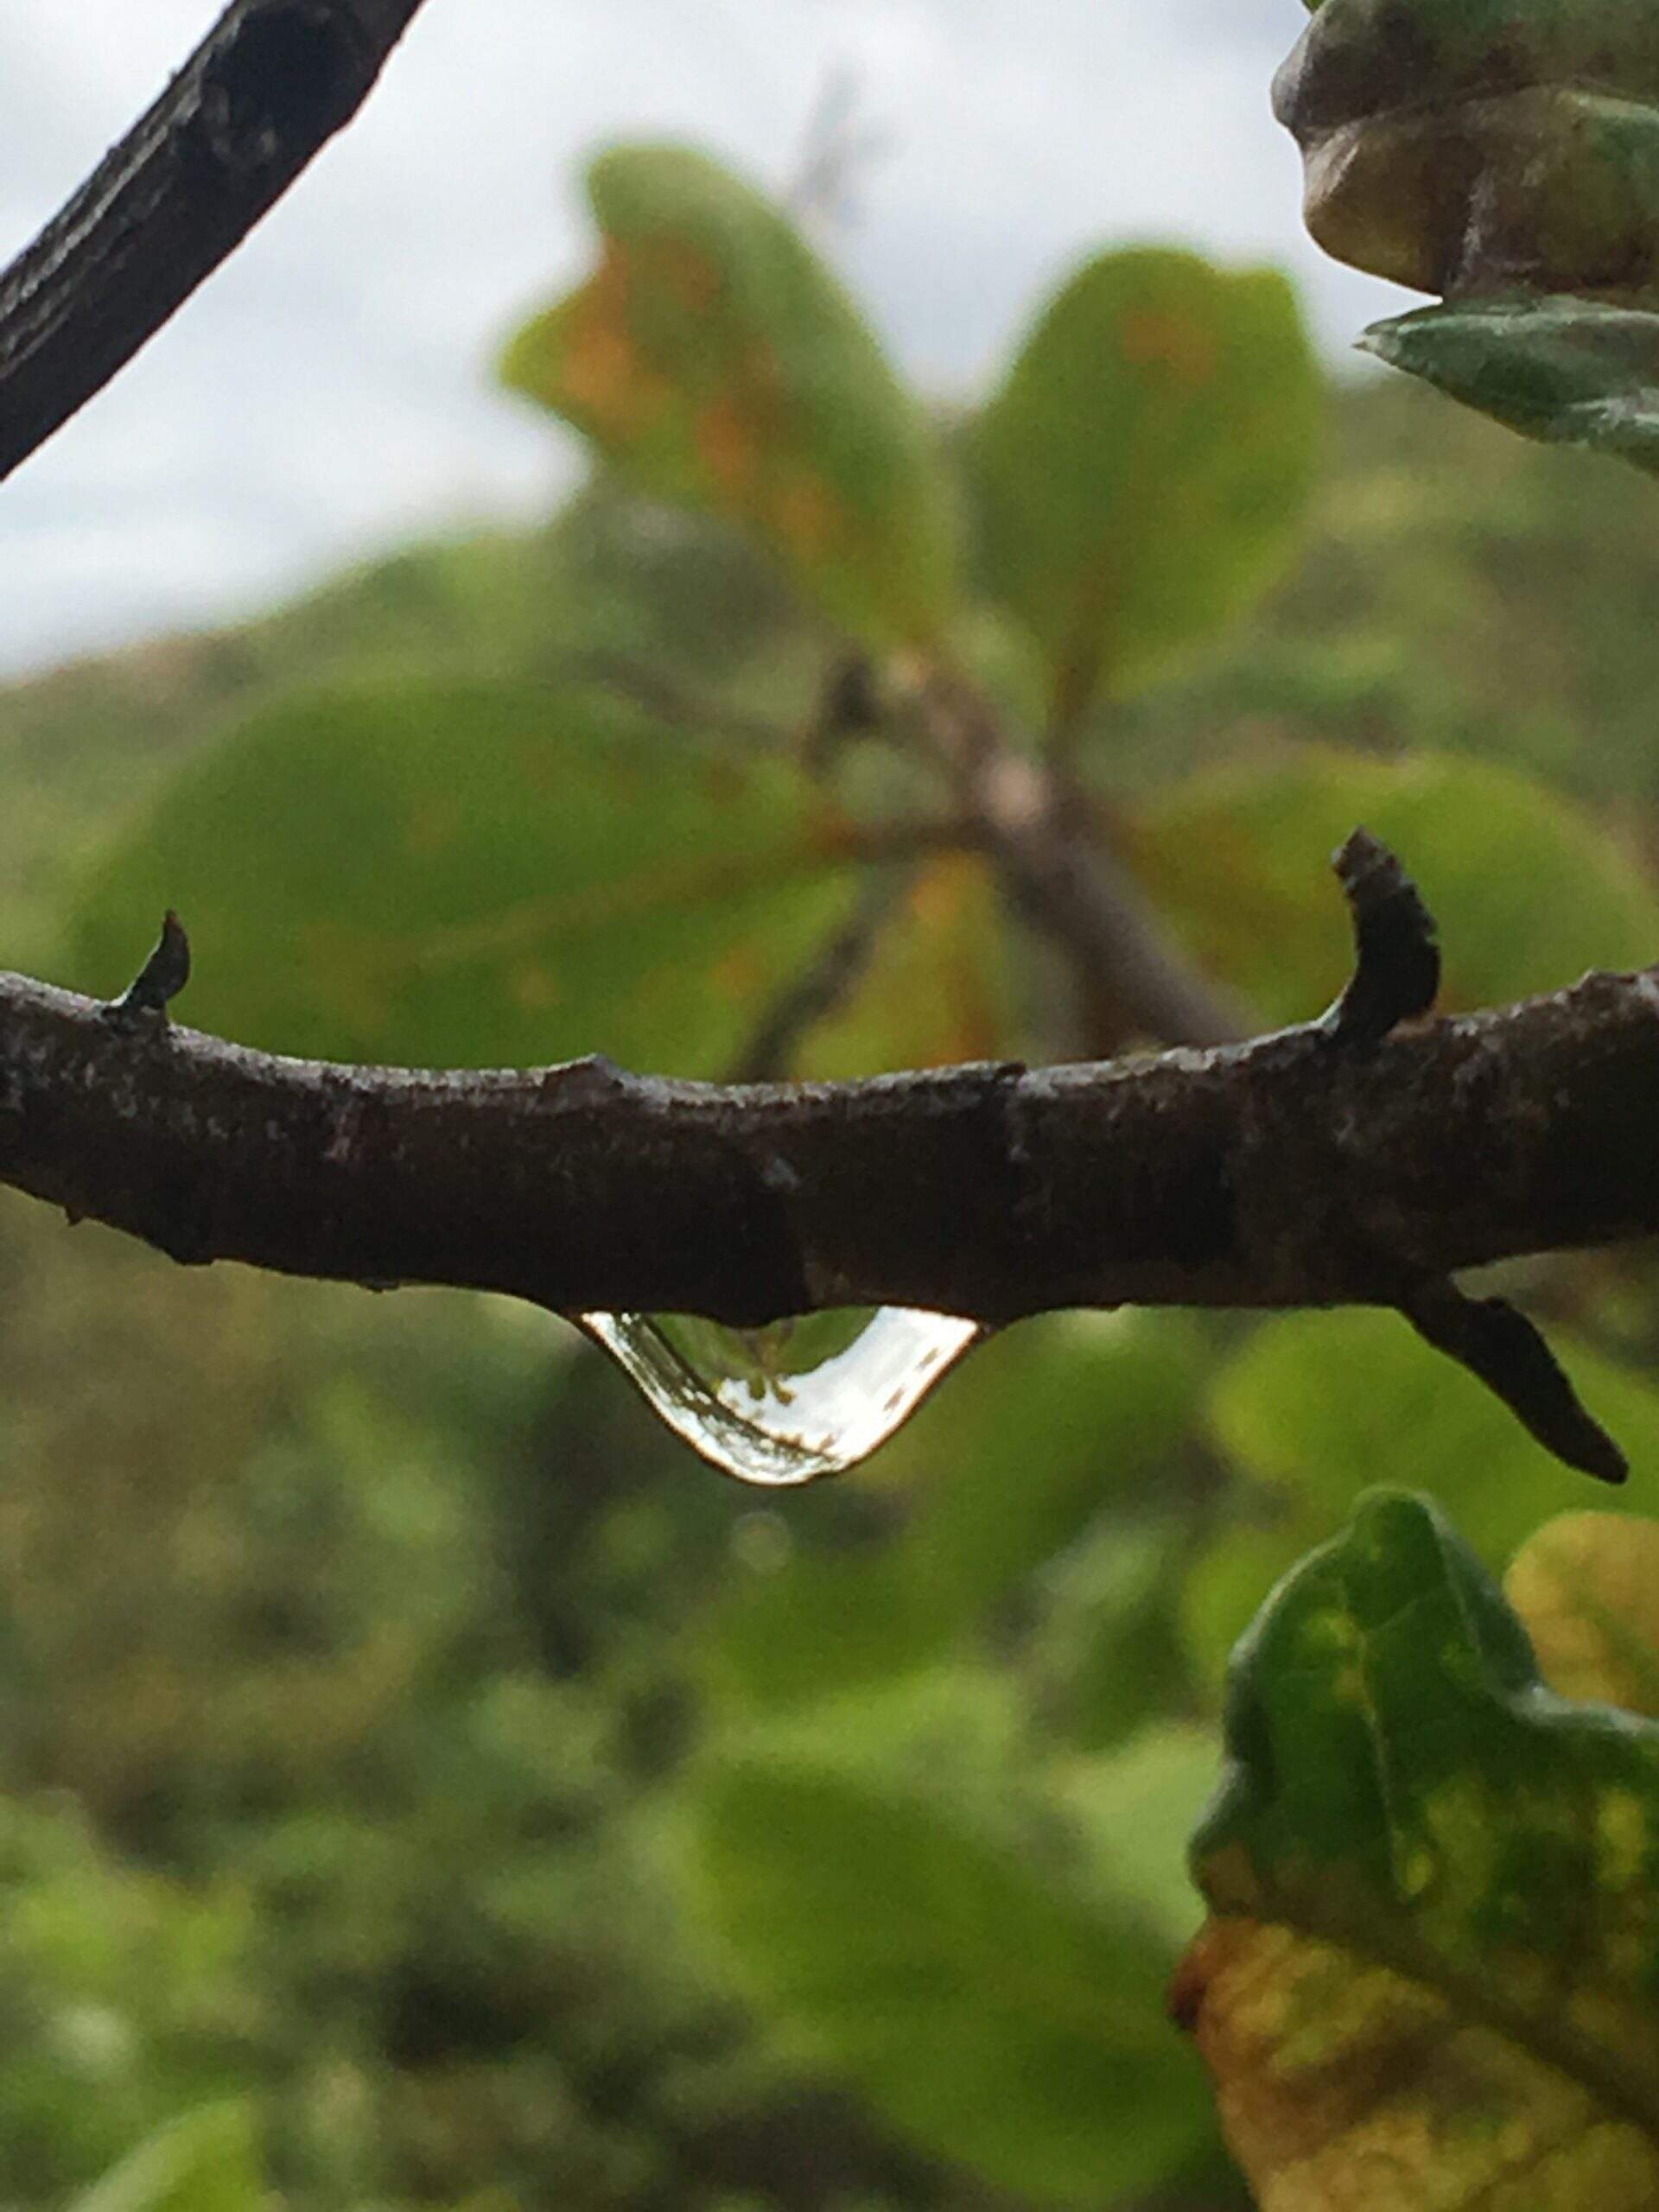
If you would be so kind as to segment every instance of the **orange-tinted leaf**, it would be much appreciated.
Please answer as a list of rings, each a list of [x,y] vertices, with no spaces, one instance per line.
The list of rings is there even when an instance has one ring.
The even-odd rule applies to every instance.
[[[951,608],[956,532],[952,504],[929,424],[846,294],[779,208],[709,158],[681,147],[647,146],[612,149],[592,165],[588,194],[603,241],[599,269],[584,285],[520,329],[502,360],[503,380],[566,419],[647,492],[731,518],[766,542],[803,588],[850,628],[878,643],[931,640]]]

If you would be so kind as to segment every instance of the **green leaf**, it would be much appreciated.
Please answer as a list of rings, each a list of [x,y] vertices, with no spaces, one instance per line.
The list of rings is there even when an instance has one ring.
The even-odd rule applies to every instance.
[[[1057,1316],[1024,1324],[981,1348],[883,1452],[876,1472],[893,1489],[922,1492],[906,1528],[881,1548],[855,1555],[804,1554],[739,1592],[715,1612],[704,1630],[706,1668],[720,1694],[739,1705],[775,1710],[819,1701],[926,1664],[983,1621],[990,1610],[1104,1511],[1154,1484],[1189,1427],[1198,1368],[1192,1333],[1179,1316],[1143,1314]]]
[[[604,246],[599,268],[588,283],[526,325],[510,343],[502,363],[503,381],[564,417],[634,482],[656,495],[732,518],[768,544],[803,588],[848,627],[880,644],[931,641],[952,608],[957,519],[931,428],[852,303],[784,214],[756,190],[699,153],[671,145],[613,148],[591,165],[588,191]]]
[[[1220,1763],[1220,1745],[1213,1730],[1185,1724],[1165,1724],[1147,1728],[1109,1755],[1063,1764],[1048,1779],[1060,1803],[1085,1827],[1096,1873],[1154,1916],[1173,1946],[1188,1940],[1200,1910],[1185,1860],[1184,1842],[1214,1792]]]
[[[1336,1525],[1357,1491],[1375,1483],[1427,1484],[1443,1497],[1479,1554],[1497,1570],[1534,1529],[1578,1497],[1582,1480],[1537,1446],[1503,1406],[1461,1368],[1427,1347],[1401,1316],[1351,1309],[1278,1316],[1257,1326],[1213,1379],[1206,1419],[1218,1447],[1260,1490],[1190,1572],[1182,1605],[1194,1659],[1213,1675],[1270,1582]],[[1626,1492],[1633,1514],[1659,1500],[1659,1393],[1644,1379],[1559,1336],[1554,1343],[1582,1395],[1628,1450],[1635,1472]]]
[[[1639,2212],[1659,2196],[1659,1727],[1559,1700],[1541,1687],[1525,1631],[1471,1554],[1427,1501],[1393,1492],[1366,1499],[1348,1531],[1302,1564],[1276,1591],[1234,1657],[1223,1784],[1192,1844],[1192,1866],[1213,1912],[1177,1980],[1177,2005],[1215,2073],[1224,2126],[1266,2212],[1362,2203],[1373,2212],[1580,2212],[1586,2205]]]
[[[410,683],[284,699],[257,714],[226,743],[184,771],[105,861],[67,934],[65,980],[111,995],[137,970],[164,906],[176,906],[192,934],[196,968],[179,1017],[248,1043],[298,1054],[425,1064],[533,1065],[600,1051],[633,1066],[704,1076],[724,1071],[765,1006],[850,899],[844,823],[785,761],[712,753],[604,695],[548,688]]]
[[[704,1785],[696,1846],[697,1868],[709,1907],[745,1986],[791,2029],[805,2050],[860,2088],[875,2107],[932,2148],[1000,2185],[1033,2196],[1103,2202],[1152,2184],[1206,2139],[1209,2122],[1197,2080],[1162,2018],[1169,1953],[1163,1937],[1128,1908],[1079,1899],[942,1812],[830,1768],[756,1760],[720,1765]]]
[[[1371,326],[1360,340],[1363,349],[1527,435],[1547,442],[1584,446],[1659,472],[1659,311],[1563,295],[1487,296],[1449,307],[1424,309]]]
[[[1397,764],[1307,747],[1264,765],[1195,776],[1149,799],[1122,823],[1122,849],[1187,949],[1206,969],[1242,991],[1267,1022],[1307,1020],[1336,996],[1352,967],[1351,929],[1326,859],[1359,822],[1393,846],[1416,880],[1440,925],[1445,961],[1444,1008],[1489,1005],[1560,988],[1590,968],[1630,969],[1650,962],[1659,944],[1659,901],[1644,873],[1586,812],[1543,784],[1504,766],[1420,753]]]
[[[225,2102],[192,2111],[152,2134],[105,2175],[74,2199],[70,2212],[260,2212],[268,2198],[257,2155],[251,2110],[245,2102]]]
[[[968,451],[982,509],[987,584],[1027,622],[1049,658],[1055,716],[1069,722],[1096,696],[1146,677],[1179,647],[1213,630],[1264,588],[1292,550],[1312,480],[1319,380],[1289,284],[1272,270],[1222,271],[1192,254],[1143,248],[1105,256],[1085,264],[1043,312],[1004,383],[972,432]]]

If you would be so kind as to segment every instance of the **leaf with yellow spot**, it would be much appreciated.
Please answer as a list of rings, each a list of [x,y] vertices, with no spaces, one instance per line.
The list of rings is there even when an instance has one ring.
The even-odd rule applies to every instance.
[[[563,416],[646,492],[735,521],[770,547],[802,588],[851,630],[877,644],[931,643],[953,609],[957,531],[954,505],[926,415],[897,376],[853,302],[782,212],[755,189],[700,153],[673,146],[635,146],[609,149],[589,169],[588,195],[604,242],[598,270],[583,286],[527,323],[509,343],[501,365],[504,382]]]
[[[1426,1499],[1386,1491],[1363,1500],[1352,1525],[1281,1583],[1236,1651],[1230,1680],[1224,1780],[1192,1842],[1192,1869],[1212,1911],[1176,1980],[1174,2006],[1211,2068],[1227,2135],[1266,2212],[1649,2212],[1659,2201],[1659,1726],[1603,1707],[1570,1705],[1544,1687],[1524,1628],[1471,1553]]]
[[[1224,272],[1191,253],[1139,248],[1087,263],[1043,312],[999,391],[973,429],[968,449],[981,511],[987,584],[1025,620],[1048,657],[1055,715],[1064,722],[1085,710],[1096,695],[1136,681],[1249,604],[1290,555],[1311,484],[1319,402],[1319,376],[1290,286],[1272,270]]]

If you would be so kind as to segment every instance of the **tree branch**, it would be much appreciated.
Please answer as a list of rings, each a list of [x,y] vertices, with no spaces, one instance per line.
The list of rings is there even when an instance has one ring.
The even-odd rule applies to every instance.
[[[0,478],[9,474],[124,366],[293,182],[322,144],[356,112],[422,0],[234,0],[181,71],[54,219],[0,276]]]
[[[1135,1303],[1262,1306],[1392,1305],[1505,1397],[1550,1447],[1611,1476],[1618,1457],[1508,1325],[1460,1312],[1446,1281],[1455,1270],[1522,1255],[1659,1233],[1659,1157],[1649,1139],[1659,1089],[1659,972],[1588,976],[1567,991],[1508,1008],[1380,1033],[1332,1016],[1242,1045],[1042,1070],[993,1063],[834,1085],[711,1085],[631,1076],[598,1058],[529,1072],[405,1071],[277,1059],[171,1026],[157,989],[106,1006],[18,977],[0,977],[0,1181],[140,1236],[181,1262],[233,1259],[282,1272],[373,1284],[438,1283],[512,1293],[556,1311],[678,1309],[747,1325],[833,1305],[898,1303],[998,1323],[1046,1308]],[[1389,855],[1367,843],[1342,854],[1370,1005],[1387,998],[1378,960],[1410,982],[1405,1000],[1420,1009],[1427,916]],[[1379,885],[1402,931],[1367,922]],[[174,943],[161,985],[174,988],[182,950]]]

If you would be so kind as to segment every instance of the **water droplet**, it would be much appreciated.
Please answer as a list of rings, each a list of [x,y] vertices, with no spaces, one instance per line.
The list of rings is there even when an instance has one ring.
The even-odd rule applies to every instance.
[[[767,1486],[796,1486],[844,1471],[865,1458],[899,1428],[955,1363],[986,1332],[976,1322],[906,1308],[883,1307],[818,1313],[745,1331],[688,1316],[589,1313],[574,1318],[588,1336],[611,1353],[667,1426],[715,1465],[746,1482]]]

